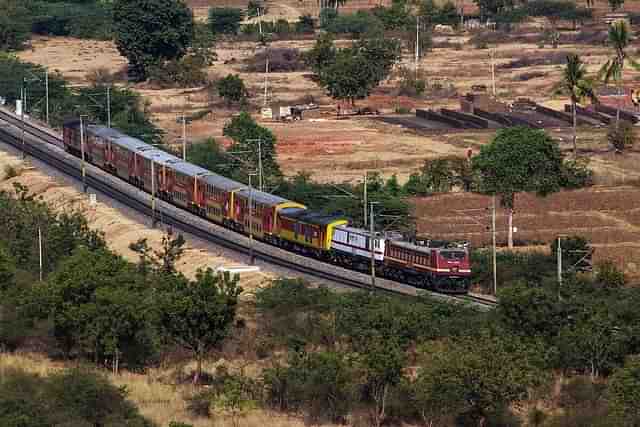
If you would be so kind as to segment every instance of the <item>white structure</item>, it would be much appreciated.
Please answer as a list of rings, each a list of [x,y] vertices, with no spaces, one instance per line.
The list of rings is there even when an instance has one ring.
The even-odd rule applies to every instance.
[[[331,249],[354,256],[371,259],[371,240],[373,241],[375,255],[375,260],[382,262],[384,258],[385,244],[385,238],[377,233],[371,238],[371,233],[365,230],[346,226],[338,226],[334,228],[331,245]]]

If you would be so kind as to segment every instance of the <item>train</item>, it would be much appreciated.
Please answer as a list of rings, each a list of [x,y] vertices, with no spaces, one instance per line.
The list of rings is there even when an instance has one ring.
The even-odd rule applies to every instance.
[[[313,257],[326,262],[360,271],[369,271],[372,261],[378,276],[439,292],[460,294],[467,293],[470,285],[471,267],[468,247],[442,242],[438,245],[407,241],[397,236],[353,227],[348,218],[312,211],[302,204],[248,186],[195,165],[112,128],[72,119],[63,123],[63,141],[66,152],[81,158],[83,154],[85,161],[159,198],[217,224],[286,250]]]

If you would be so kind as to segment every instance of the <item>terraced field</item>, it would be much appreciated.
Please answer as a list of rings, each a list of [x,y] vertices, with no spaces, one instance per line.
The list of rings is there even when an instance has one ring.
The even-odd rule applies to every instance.
[[[513,239],[526,243],[532,247],[547,243],[560,234],[579,234],[591,240],[595,248],[594,261],[609,259],[617,263],[634,279],[640,279],[640,186],[598,186],[589,189],[557,193],[546,198],[538,198],[532,195],[523,194],[517,196],[514,224],[517,229]],[[476,245],[488,245],[491,238],[488,227],[490,223],[490,197],[467,193],[454,193],[415,200],[415,211],[418,218],[418,229],[420,233],[440,238],[465,239]],[[498,208],[497,226],[499,243],[504,244],[506,240],[507,224],[506,212]]]

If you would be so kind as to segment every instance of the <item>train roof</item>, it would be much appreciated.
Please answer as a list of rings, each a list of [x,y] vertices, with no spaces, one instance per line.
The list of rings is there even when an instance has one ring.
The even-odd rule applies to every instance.
[[[208,170],[196,165],[182,160],[176,157],[181,162],[173,164],[172,168],[176,171],[188,176],[200,176],[213,173]]]
[[[344,225],[340,225],[335,228],[351,233],[358,234],[365,236],[369,236],[371,235],[370,231],[365,229],[354,227]],[[379,232],[375,232],[375,237],[385,237]]]
[[[310,224],[319,225],[328,225],[337,221],[346,220],[343,216],[328,215],[299,208],[285,208],[278,211],[281,216]]]
[[[257,203],[272,206],[290,202],[290,201],[279,196],[257,190],[253,187],[251,198]],[[238,195],[248,199],[250,191],[248,187],[245,188],[237,192]]]
[[[93,134],[102,138],[108,138],[112,140],[124,137],[126,137],[126,135],[116,129],[103,126],[99,125],[88,125],[86,127],[87,131]]]
[[[408,242],[395,240],[390,240],[389,243],[396,246],[406,249],[411,250],[422,253],[430,254],[432,250],[438,251],[445,250],[443,251],[455,250],[459,250],[463,251],[466,249],[462,248],[450,247],[449,248],[445,247],[432,247],[416,245],[416,244]]]
[[[238,182],[217,174],[211,173],[202,178],[203,181],[215,187],[226,191],[230,191],[240,189],[244,187],[244,184]]]

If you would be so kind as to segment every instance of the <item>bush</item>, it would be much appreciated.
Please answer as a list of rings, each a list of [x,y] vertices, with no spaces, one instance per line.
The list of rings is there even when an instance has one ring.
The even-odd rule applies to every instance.
[[[23,48],[24,43],[29,39],[30,34],[32,17],[28,8],[24,6],[20,0],[3,0],[0,4],[0,10],[2,10],[0,17],[0,50],[17,50]]]
[[[381,21],[375,16],[368,12],[362,11],[355,12],[357,13],[343,15],[339,15],[326,26],[326,30],[331,33],[338,34],[349,34],[355,38],[360,38],[366,35],[381,35],[384,29]]]
[[[588,167],[589,160],[585,158],[585,159],[570,160],[564,162],[563,173],[563,180],[562,184],[564,188],[575,189],[587,187],[593,185],[593,172]]]
[[[637,138],[635,126],[630,122],[625,120],[621,120],[616,125],[615,120],[609,127],[607,134],[607,138],[610,144],[613,146],[617,153],[621,153],[625,150],[633,147]]]
[[[315,29],[315,22],[311,15],[307,15],[299,16],[299,20],[295,24],[295,31],[298,33],[307,34],[314,33]]]
[[[325,30],[329,30],[328,29],[338,17],[338,13],[335,9],[331,8],[324,8],[320,13],[319,17],[320,21],[320,27]]]
[[[267,9],[265,5],[262,1],[254,0],[250,0],[247,6],[247,16],[251,18],[263,15],[267,12]]]
[[[612,288],[616,289],[624,287],[626,283],[626,278],[623,272],[617,268],[615,264],[611,261],[604,261],[599,264],[596,268],[597,273],[596,276],[596,281],[602,286],[608,288]]]
[[[264,73],[266,69],[266,65],[267,57],[269,60],[269,72],[292,72],[302,70],[306,68],[303,58],[298,49],[292,48],[273,48],[264,52],[260,52],[246,60],[246,70],[250,72],[255,72]]]
[[[399,95],[404,96],[415,97],[419,97],[423,95],[425,91],[426,87],[426,81],[417,76],[415,72],[407,68],[403,68],[400,73],[401,73],[401,79],[399,85]]]
[[[72,2],[66,3],[38,2],[34,4],[32,13],[34,14],[32,26],[32,31],[37,34],[60,36],[68,36],[87,39],[96,39],[107,40],[113,37],[113,11],[111,2],[95,2],[80,4]]]
[[[241,79],[239,75],[228,74],[225,78],[218,80],[215,84],[217,90],[220,97],[226,101],[229,106],[234,103],[238,103],[242,104],[245,103],[248,95],[248,92],[243,80]]]
[[[188,55],[178,59],[171,60],[159,65],[149,66],[147,69],[148,78],[150,82],[160,85],[162,87],[191,87],[204,85],[207,81],[207,74],[205,70],[205,65],[201,58],[192,55]]]
[[[213,7],[209,9],[209,14],[208,18],[210,27],[213,34],[222,34],[233,35],[237,34],[241,22],[243,18],[243,11],[240,9],[225,7]]]
[[[542,65],[558,65],[566,63],[566,58],[569,52],[561,51],[551,53],[535,55],[528,55],[518,59],[513,60],[507,63],[500,64],[496,67],[499,69],[509,69],[524,68]]]

